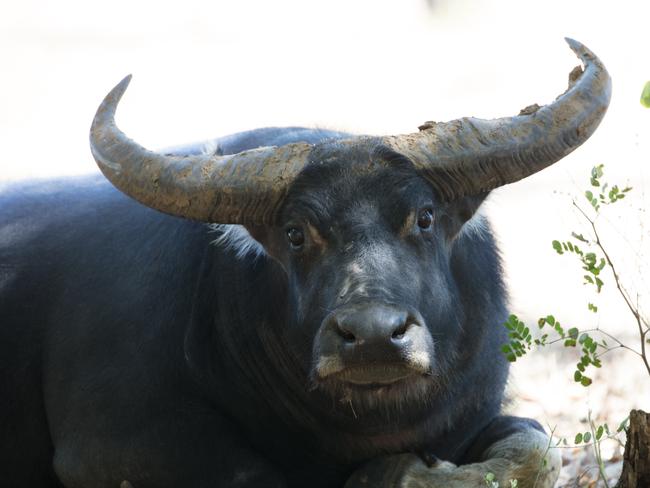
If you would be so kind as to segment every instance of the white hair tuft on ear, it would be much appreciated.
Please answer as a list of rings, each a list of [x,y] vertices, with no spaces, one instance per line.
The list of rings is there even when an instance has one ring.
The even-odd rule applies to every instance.
[[[264,247],[252,237],[245,227],[241,225],[219,224],[210,224],[209,228],[211,232],[215,232],[220,234],[217,238],[212,241],[212,244],[234,251],[237,258],[242,259],[248,256],[252,256],[256,258],[266,254]]]

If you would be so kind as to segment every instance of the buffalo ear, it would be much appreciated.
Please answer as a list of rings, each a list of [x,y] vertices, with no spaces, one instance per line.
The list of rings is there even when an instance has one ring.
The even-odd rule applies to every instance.
[[[285,269],[285,262],[287,258],[286,253],[286,243],[284,239],[284,233],[277,227],[248,224],[244,226],[252,238],[262,245],[268,256],[272,258],[276,261]]]
[[[264,244],[268,241],[269,235],[269,229],[267,226],[259,225],[253,225],[249,224],[244,226],[251,236],[251,237],[261,244],[266,248],[266,244]]]
[[[478,195],[462,197],[454,200],[444,205],[441,219],[441,223],[448,241],[451,242],[462,232],[463,228],[474,216],[481,205],[489,194],[489,191]]]
[[[268,254],[276,258],[284,254],[285,247],[284,235],[278,227],[261,225],[254,225],[248,224],[244,226],[252,238],[262,245]]]

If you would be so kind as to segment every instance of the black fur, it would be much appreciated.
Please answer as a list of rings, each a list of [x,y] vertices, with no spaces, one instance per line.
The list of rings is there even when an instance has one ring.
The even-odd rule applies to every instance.
[[[292,188],[283,211],[283,226],[309,221],[328,244],[292,255],[284,238],[284,227],[248,230],[265,245],[268,255],[236,259],[234,250],[209,244],[216,238],[205,225],[164,215],[136,204],[98,176],[6,185],[0,197],[0,470],[3,485],[15,487],[59,486],[116,488],[126,478],[136,487],[341,486],[354,468],[370,458],[388,452],[429,452],[458,463],[476,438],[499,414],[508,367],[498,349],[504,340],[505,298],[498,252],[490,232],[461,232],[461,227],[484,198],[441,204],[407,159],[365,138],[351,151],[335,143],[341,133],[293,128],[259,130],[222,139],[220,152],[301,140],[317,143],[311,161]],[[368,298],[418,308],[437,346],[432,375],[388,388],[379,399],[373,392],[349,391],[339,384],[313,381],[313,341],[325,315],[345,301],[337,298],[345,266],[364,256],[364,249],[379,244],[393,253],[395,269],[376,273]],[[410,210],[432,204],[436,224],[431,234],[397,236]],[[172,151],[196,152],[195,146]]]

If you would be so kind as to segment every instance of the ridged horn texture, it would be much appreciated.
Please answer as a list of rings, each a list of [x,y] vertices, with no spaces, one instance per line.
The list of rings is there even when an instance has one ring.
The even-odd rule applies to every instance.
[[[586,47],[577,41],[566,38],[567,43],[584,64],[584,72],[578,67],[572,71],[568,90],[553,102],[543,107],[533,106],[525,108],[520,115],[492,120],[465,118],[442,123],[429,122],[420,127],[419,133],[381,138],[383,142],[397,151],[409,157],[439,194],[443,200],[448,201],[464,196],[480,194],[531,175],[547,167],[570,153],[588,139],[598,126],[607,109],[611,94],[611,79],[601,61]]]
[[[581,43],[567,38],[568,45],[584,63],[584,72],[578,68],[571,73],[569,89],[549,105],[528,107],[518,116],[489,120],[465,118],[442,123],[429,122],[421,126],[418,133],[378,138],[380,142],[407,156],[445,201],[482,193],[529,176],[561,159],[587,140],[600,123],[607,109],[611,94],[611,80],[601,61]],[[128,138],[115,126],[115,110],[131,79],[130,74],[108,94],[100,106],[93,121],[90,134],[91,151],[101,170],[117,188],[145,205],[173,215],[208,222],[273,225],[290,185],[309,160],[312,144],[297,143],[276,147],[265,147],[225,156],[196,155],[192,156],[169,156],[149,151]],[[343,146],[356,144],[355,138],[338,143]]]
[[[302,143],[291,144],[279,147],[265,147],[225,156],[195,155],[186,157],[163,155],[146,149],[128,138],[115,124],[115,110],[131,79],[130,74],[112,89],[100,105],[92,124],[90,134],[91,151],[102,172],[118,189],[145,205],[169,214],[206,222],[232,223],[271,224],[276,221],[277,214],[288,188],[295,177],[307,162],[311,145]]]

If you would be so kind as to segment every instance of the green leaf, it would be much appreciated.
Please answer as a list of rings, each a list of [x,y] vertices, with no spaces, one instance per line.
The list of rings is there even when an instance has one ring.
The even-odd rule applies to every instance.
[[[552,242],[552,246],[555,251],[562,256],[563,252],[562,246],[560,242],[556,240],[553,240]]]
[[[650,108],[650,81],[648,81],[644,86],[643,90],[641,95],[640,102],[644,107],[649,108]]]
[[[579,330],[577,328],[573,327],[574,328],[570,328],[567,333],[572,339],[577,339],[579,334]]]
[[[589,432],[585,432],[583,435],[583,439],[585,443],[586,443],[590,442],[591,438],[591,433]]]
[[[582,378],[582,375],[580,371],[575,371],[574,374],[574,381],[576,382],[580,382]]]
[[[578,234],[574,232],[571,233],[572,237],[573,237],[578,240],[585,243],[589,243],[589,242],[582,234]]]
[[[598,311],[598,307],[595,305],[591,303],[588,303],[588,310],[589,310],[595,313]]]
[[[574,444],[578,444],[582,443],[583,439],[583,435],[582,433],[579,433],[575,436],[574,440]]]
[[[589,377],[583,376],[580,381],[580,384],[581,382],[582,386],[587,387],[591,385],[592,384],[592,380]]]
[[[553,315],[548,315],[546,318],[546,323],[547,323],[552,326],[554,326],[556,321]]]
[[[603,435],[604,431],[604,426],[602,425],[600,426],[599,426],[596,432],[596,439],[599,440],[600,440]]]
[[[534,343],[539,346],[545,346],[548,336],[548,334],[544,334],[539,338],[534,340]]]

